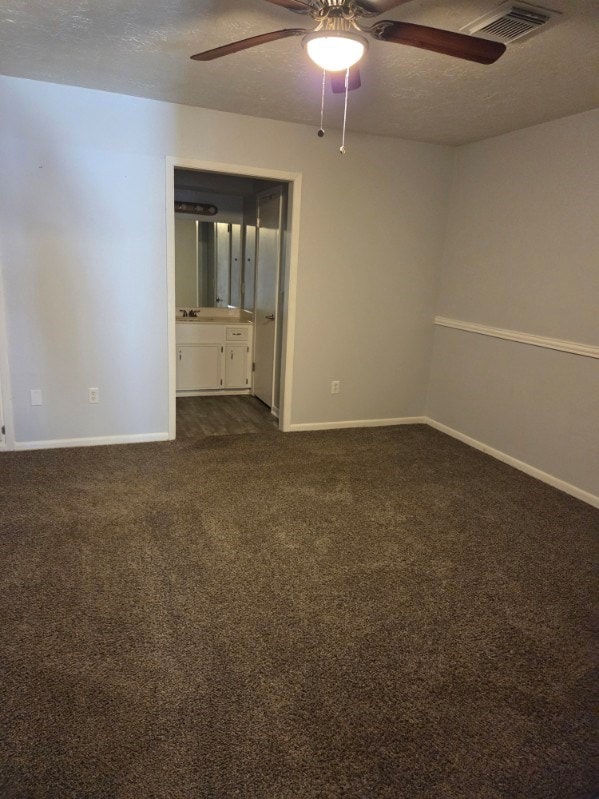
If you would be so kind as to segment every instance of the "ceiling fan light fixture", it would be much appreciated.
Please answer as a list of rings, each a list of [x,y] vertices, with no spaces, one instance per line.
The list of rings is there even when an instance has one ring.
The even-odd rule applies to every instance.
[[[309,34],[303,38],[303,44],[311,60],[322,69],[332,72],[337,72],[346,70],[358,63],[364,55],[368,45],[366,38],[358,33],[348,32],[323,31]]]

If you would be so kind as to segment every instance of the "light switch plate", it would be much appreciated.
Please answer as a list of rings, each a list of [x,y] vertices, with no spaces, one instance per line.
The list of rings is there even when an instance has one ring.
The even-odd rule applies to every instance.
[[[43,403],[42,389],[30,389],[31,405],[34,406],[41,406]]]

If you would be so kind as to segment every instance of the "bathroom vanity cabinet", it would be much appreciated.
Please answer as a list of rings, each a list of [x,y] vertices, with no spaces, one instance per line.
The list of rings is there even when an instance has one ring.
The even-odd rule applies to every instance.
[[[201,320],[177,321],[176,328],[177,360],[177,395],[182,396],[223,391],[239,393],[247,393],[251,390],[252,367],[252,323],[228,324],[205,322]]]

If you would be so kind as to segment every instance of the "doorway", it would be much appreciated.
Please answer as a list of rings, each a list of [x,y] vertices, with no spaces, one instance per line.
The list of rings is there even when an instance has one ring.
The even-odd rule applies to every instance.
[[[6,449],[5,432],[6,429],[5,426],[2,403],[2,390],[1,375],[0,378],[0,449]]]
[[[225,402],[218,406],[219,394],[235,409],[244,398],[230,394],[250,394],[246,401],[256,403],[255,396],[272,412],[272,421],[282,432],[290,429],[295,302],[301,176],[297,174],[210,164],[169,157],[167,164],[167,242],[169,365],[169,439],[176,436],[178,397],[191,395],[201,397],[205,406],[219,407],[226,413]],[[203,231],[195,240],[197,253],[203,249],[210,255],[212,267],[207,277],[177,278],[176,246],[179,240],[178,218],[186,214],[187,228],[193,214],[205,209],[211,213],[212,223],[205,217],[196,218],[196,232]],[[197,392],[189,391],[191,384],[181,382],[180,376],[190,374],[181,362],[200,357],[212,359],[211,386]],[[241,187],[242,219],[233,218],[235,186]],[[197,293],[182,305],[182,284],[197,287]],[[203,192],[185,193],[175,188],[175,175],[178,179],[177,187],[188,184],[201,188]],[[207,337],[215,337],[222,327],[223,342],[220,347],[207,344]],[[215,296],[209,307],[203,305],[213,283]],[[181,433],[193,417],[193,408],[181,425]],[[197,345],[180,337],[193,335],[198,339]],[[182,314],[192,314],[194,319],[182,318]],[[211,329],[203,321],[216,323]],[[218,191],[225,192],[216,203]]]
[[[6,323],[2,275],[0,271],[0,451],[13,450],[15,446],[15,439],[12,415],[9,374],[8,348],[6,334]]]

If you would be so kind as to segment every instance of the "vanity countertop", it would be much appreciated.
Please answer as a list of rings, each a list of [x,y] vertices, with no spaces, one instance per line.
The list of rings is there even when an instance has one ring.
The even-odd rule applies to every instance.
[[[239,325],[251,325],[253,324],[252,320],[242,319],[237,317],[217,316],[200,316],[196,317],[176,317],[176,323],[197,324]]]

